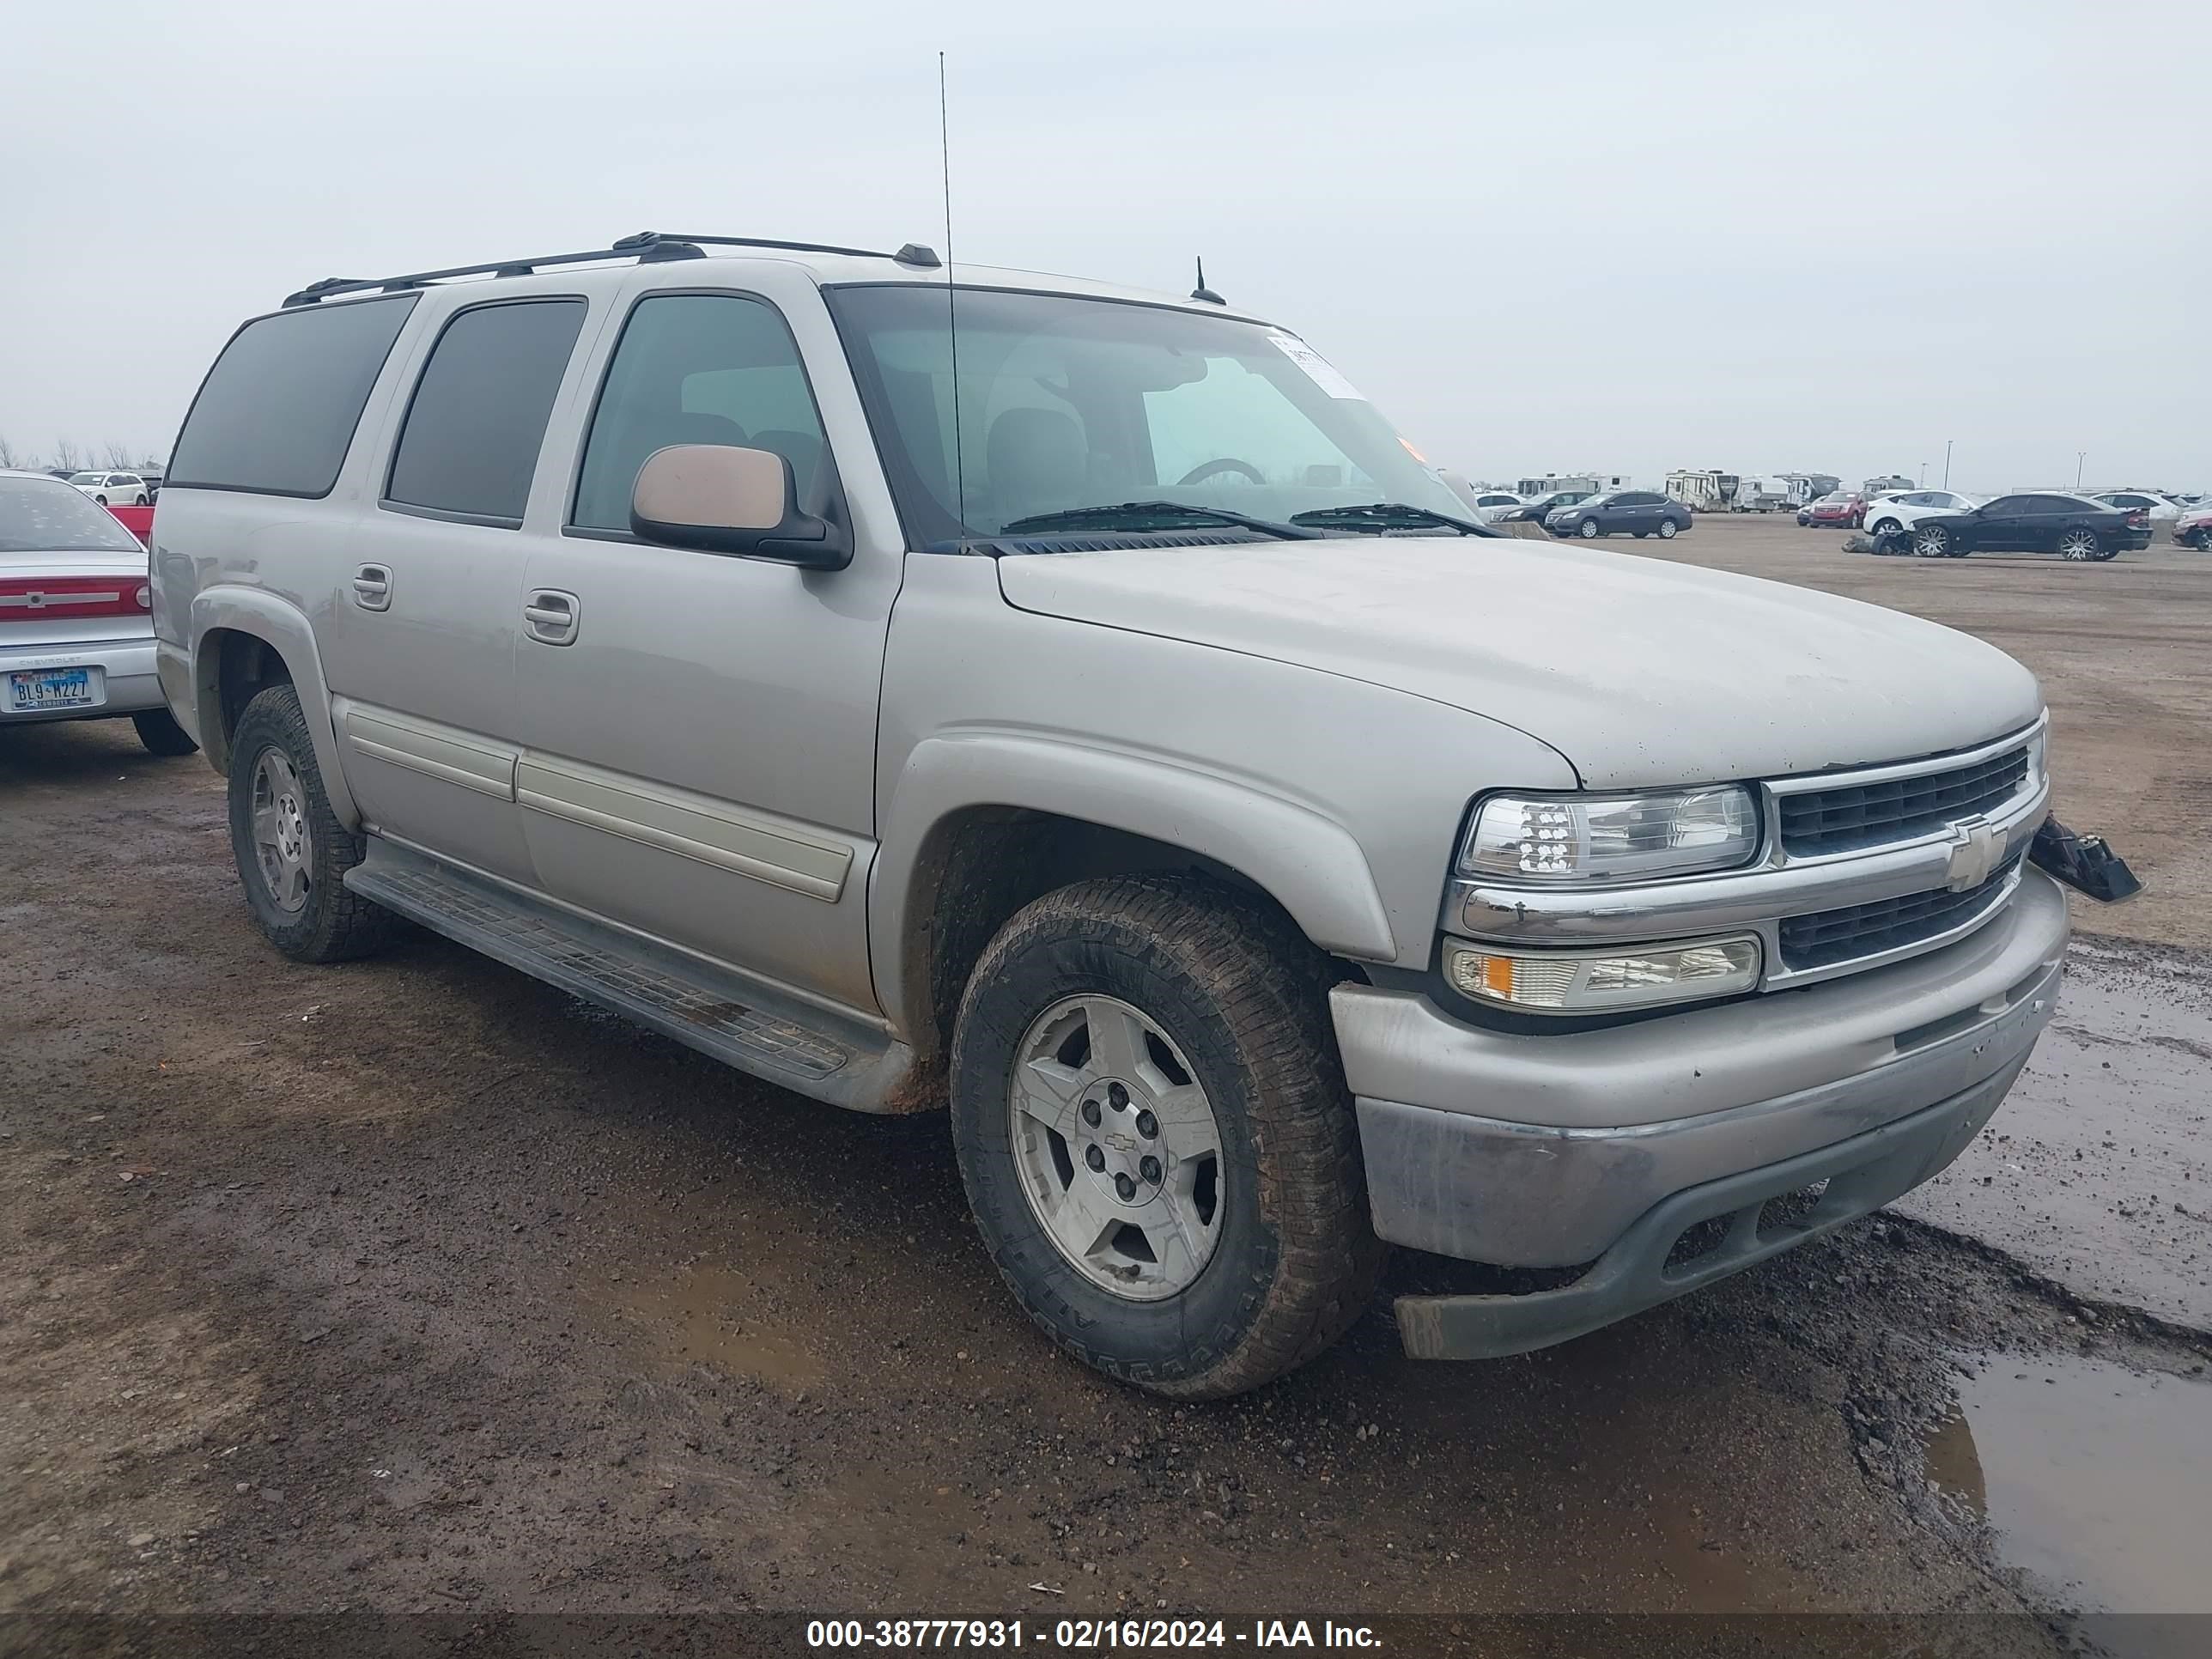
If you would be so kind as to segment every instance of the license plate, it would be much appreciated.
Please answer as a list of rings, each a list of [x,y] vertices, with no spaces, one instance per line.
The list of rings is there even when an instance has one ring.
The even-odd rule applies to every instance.
[[[15,713],[40,713],[97,706],[102,700],[102,688],[96,671],[89,666],[58,669],[15,672],[9,675],[9,707]]]

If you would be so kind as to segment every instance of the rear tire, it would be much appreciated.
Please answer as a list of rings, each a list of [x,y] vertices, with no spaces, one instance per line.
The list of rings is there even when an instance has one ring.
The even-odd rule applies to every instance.
[[[1663,539],[1672,539],[1678,534],[1680,527],[1673,520],[1669,519],[1662,521],[1656,533]]]
[[[2098,561],[2104,556],[2103,544],[2097,532],[2084,526],[2063,532],[2057,540],[2057,551],[2062,559],[2075,562]]]
[[[277,950],[297,962],[327,963],[362,957],[379,949],[398,927],[397,916],[344,888],[342,877],[365,855],[365,841],[336,819],[319,775],[307,722],[293,687],[281,684],[262,691],[249,702],[233,735],[228,791],[229,820],[234,854],[250,908],[264,934]]]
[[[131,716],[137,736],[144,748],[157,757],[172,757],[188,756],[197,751],[198,745],[166,708],[142,711]]]
[[[1256,1388],[1324,1352],[1369,1306],[1386,1249],[1370,1227],[1358,1133],[1327,1007],[1328,963],[1279,912],[1241,891],[1195,878],[1147,876],[1087,880],[1041,897],[1007,922],[977,963],[962,1001],[951,1060],[951,1127],[964,1185],[989,1255],[1034,1322],[1074,1355],[1110,1376],[1173,1398],[1219,1398]],[[1121,1173],[1157,1149],[1168,1165],[1150,1174],[1158,1194],[1120,1193]]]
[[[1939,524],[1924,524],[1916,527],[1913,535],[1912,550],[1916,556],[1924,558],[1955,556],[1953,545],[1955,539],[1947,528]]]
[[[142,491],[135,497],[133,504],[140,507],[143,507],[149,504],[148,496]]]
[[[1869,533],[1877,536],[1890,533],[1896,533],[1903,527],[1900,522],[1893,518],[1885,517],[1870,527]]]

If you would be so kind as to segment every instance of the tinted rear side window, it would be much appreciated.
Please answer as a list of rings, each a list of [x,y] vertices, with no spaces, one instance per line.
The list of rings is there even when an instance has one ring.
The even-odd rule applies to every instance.
[[[386,497],[389,502],[507,526],[520,524],[550,412],[586,313],[585,302],[573,299],[483,305],[459,313],[443,329],[416,386],[394,454]]]
[[[165,486],[215,488],[308,497],[326,495],[333,485],[370,391],[417,295],[406,295],[285,312],[250,322],[226,345],[191,408],[171,459]]]

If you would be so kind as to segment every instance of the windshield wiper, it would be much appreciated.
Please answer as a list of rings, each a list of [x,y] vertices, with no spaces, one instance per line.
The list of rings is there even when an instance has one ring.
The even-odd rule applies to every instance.
[[[1160,501],[1148,501],[1080,507],[1032,515],[1006,523],[999,533],[1020,534],[1079,530],[1168,531],[1225,524],[1254,530],[1283,539],[1318,539],[1318,530],[1265,520],[1221,508]]]
[[[1395,502],[1377,502],[1316,509],[1294,514],[1291,522],[1300,526],[1352,531],[1380,534],[1392,530],[1431,527],[1446,527],[1463,535],[1495,538],[1498,533],[1471,521],[1409,504]]]

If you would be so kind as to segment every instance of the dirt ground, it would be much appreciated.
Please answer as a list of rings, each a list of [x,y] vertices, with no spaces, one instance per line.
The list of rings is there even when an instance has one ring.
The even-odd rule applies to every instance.
[[[1468,1368],[1406,1361],[1382,1301],[1341,1348],[1295,1378],[1229,1405],[1175,1407],[1115,1387],[1054,1353],[996,1283],[967,1219],[942,1121],[848,1117],[752,1082],[438,939],[414,934],[379,960],[320,970],[287,963],[262,944],[234,888],[218,781],[199,760],[150,761],[123,724],[0,732],[0,1651],[126,1651],[551,1650],[520,1615],[625,1613],[1066,1619],[1119,1614],[1387,1618],[1402,1650],[1877,1652],[2060,1652],[2112,1638],[2089,1613],[2212,1610],[2197,1572],[2176,1608],[2112,1598],[2007,1545],[1996,1438],[1957,1444],[1978,1389],[2059,1387],[2058,1365],[2103,1365],[2212,1431],[2205,1337],[2130,1310],[2125,1284],[2082,1295],[1999,1248],[1896,1216],[1871,1222],[1600,1335],[1526,1358]],[[2056,712],[2062,812],[2113,836],[2154,890],[2094,926],[2179,945],[2212,935],[2205,716],[2212,559],[2166,548],[2100,567],[1852,559],[1794,524],[1718,522],[1668,551],[1917,609],[2015,649],[2042,674]],[[444,1615],[347,1640],[267,1613]],[[623,1624],[562,1650],[675,1651],[672,1627]],[[1563,1626],[1544,1615],[1758,1614],[1728,1623]],[[797,1648],[798,1626],[717,1626],[723,1650]],[[2212,1536],[2198,1511],[2134,1517],[2167,1539]],[[241,1617],[149,1628],[146,1614]],[[2162,1652],[2133,1628],[2112,1645]]]

